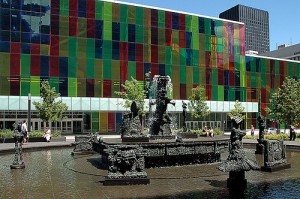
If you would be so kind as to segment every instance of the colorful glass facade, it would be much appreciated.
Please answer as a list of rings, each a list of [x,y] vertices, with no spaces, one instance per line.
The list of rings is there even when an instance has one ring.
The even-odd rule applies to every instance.
[[[244,25],[240,23],[172,11],[133,5],[114,1],[86,0],[41,0],[39,5],[28,0],[1,0],[0,43],[0,96],[27,96],[29,92],[33,96],[40,96],[40,83],[41,79],[47,79],[65,99],[75,97],[89,98],[90,102],[96,98],[117,98],[115,91],[119,91],[123,82],[132,77],[143,82],[147,72],[151,72],[151,76],[158,75],[169,75],[173,83],[173,99],[178,100],[187,99],[191,94],[192,88],[198,85],[205,85],[209,101],[228,101],[257,102],[260,95],[262,110],[267,106],[270,96],[278,87],[286,75],[294,75],[299,76],[299,63],[246,56],[244,44]],[[87,113],[92,130],[103,132],[116,132],[121,121],[122,113],[117,111],[97,111],[90,108]],[[247,113],[249,123],[255,123],[256,113]]]

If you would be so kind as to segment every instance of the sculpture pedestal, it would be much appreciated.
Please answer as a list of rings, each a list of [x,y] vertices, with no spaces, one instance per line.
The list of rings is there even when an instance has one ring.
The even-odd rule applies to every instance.
[[[133,143],[138,142],[149,142],[149,137],[122,137],[122,142],[135,142]]]
[[[104,186],[111,186],[124,185],[128,185],[145,184],[150,184],[150,179],[148,178],[126,178],[110,179],[106,178],[103,183]]]
[[[25,163],[23,162],[19,164],[14,164],[10,165],[10,168],[13,169],[24,169],[25,167]]]
[[[264,144],[260,143],[259,143],[257,144],[256,145],[256,149],[255,154],[264,154],[264,149],[265,151],[264,147],[265,149]],[[259,140],[258,142],[260,142]]]
[[[247,180],[245,178],[245,171],[240,171],[236,172],[230,171],[229,174],[229,178],[227,180],[227,187],[230,189],[244,190],[247,186]]]
[[[266,166],[262,166],[261,169],[261,171],[270,172],[278,171],[281,170],[291,168],[291,164],[287,163],[285,164],[283,164],[270,167]]]

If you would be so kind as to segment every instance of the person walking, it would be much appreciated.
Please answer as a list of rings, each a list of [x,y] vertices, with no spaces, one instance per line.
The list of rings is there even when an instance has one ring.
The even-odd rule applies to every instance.
[[[294,125],[292,124],[290,127],[290,141],[295,141],[296,137],[296,134]]]
[[[251,136],[254,136],[254,133],[255,129],[253,125],[251,125]]]
[[[21,127],[21,131],[23,135],[23,144],[26,144],[27,140],[27,138],[28,134],[27,136],[28,132],[27,125],[25,120],[24,119]]]

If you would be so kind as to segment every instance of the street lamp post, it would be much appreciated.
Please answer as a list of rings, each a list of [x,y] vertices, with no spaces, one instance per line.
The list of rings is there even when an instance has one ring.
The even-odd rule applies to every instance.
[[[28,93],[28,132],[31,132],[31,93]]]

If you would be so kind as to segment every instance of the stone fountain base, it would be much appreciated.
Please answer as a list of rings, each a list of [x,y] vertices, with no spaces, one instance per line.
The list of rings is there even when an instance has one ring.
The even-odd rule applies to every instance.
[[[235,190],[242,190],[246,189],[247,185],[247,180],[245,178],[245,171],[240,171],[236,172],[230,171],[229,174],[229,178],[227,180],[227,188]]]

